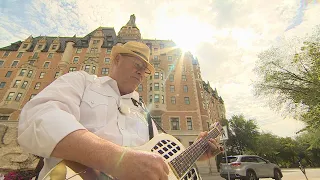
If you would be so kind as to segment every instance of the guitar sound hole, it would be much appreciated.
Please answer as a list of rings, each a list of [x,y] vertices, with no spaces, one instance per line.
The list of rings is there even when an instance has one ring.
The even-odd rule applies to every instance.
[[[159,143],[156,144],[160,147],[164,146],[163,145],[163,144],[159,142]]]
[[[167,147],[171,149],[173,147],[169,144]]]
[[[163,156],[167,159],[170,157],[167,155]]]
[[[173,153],[171,152],[167,153],[171,156],[173,156]]]
[[[166,151],[168,151],[168,148],[164,147],[163,149]]]
[[[162,143],[166,144],[168,143],[164,140],[161,140]]]
[[[161,154],[165,153],[161,150],[157,151]]]
[[[177,153],[177,150],[175,149],[171,150],[175,153]]]
[[[178,145],[176,149],[179,150],[180,150],[180,147]]]
[[[176,143],[172,142],[171,144],[174,146],[176,146]]]

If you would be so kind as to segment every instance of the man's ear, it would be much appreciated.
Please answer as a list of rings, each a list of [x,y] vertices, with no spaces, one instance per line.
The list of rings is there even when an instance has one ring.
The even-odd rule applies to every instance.
[[[114,63],[113,61],[114,65],[118,65],[120,60],[120,56],[122,55],[118,54],[117,54],[114,59],[114,61],[113,59]]]

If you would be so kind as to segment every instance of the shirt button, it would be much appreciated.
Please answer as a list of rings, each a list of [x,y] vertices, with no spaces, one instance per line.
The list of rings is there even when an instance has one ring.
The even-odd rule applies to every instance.
[[[91,101],[91,104],[94,104],[94,101]]]

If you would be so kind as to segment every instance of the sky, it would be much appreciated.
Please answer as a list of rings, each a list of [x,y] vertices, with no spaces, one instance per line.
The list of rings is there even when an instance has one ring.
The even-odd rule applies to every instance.
[[[224,99],[227,118],[237,115],[243,114],[245,118],[255,120],[262,132],[270,132],[281,137],[296,137],[296,132],[304,127],[303,123],[287,116],[285,112],[279,112],[269,107],[267,98],[254,96],[253,83],[257,77],[253,70],[258,59],[258,54],[274,45],[295,37],[303,37],[313,32],[314,28],[320,24],[318,18],[320,14],[320,0],[314,0],[196,0],[133,0],[60,0],[0,0],[0,47],[6,46],[15,41],[24,40],[31,35],[35,37],[40,35],[55,36],[72,36],[76,34],[79,38],[99,27],[114,27],[117,33],[127,22],[131,14],[136,14],[136,23],[144,39],[153,39],[174,40],[181,48],[191,51],[199,61],[203,80],[210,82],[211,87],[218,89],[218,94]]]

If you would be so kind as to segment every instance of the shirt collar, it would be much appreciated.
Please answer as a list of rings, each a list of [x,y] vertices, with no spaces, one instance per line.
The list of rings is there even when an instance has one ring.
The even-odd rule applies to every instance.
[[[108,83],[112,88],[113,90],[114,88],[115,92],[117,92],[120,97],[120,92],[116,81],[109,76],[102,76],[104,77],[99,77],[100,81],[101,84]],[[133,98],[138,101],[139,101],[139,93],[135,91],[132,91],[134,92],[121,96],[121,98],[128,99]]]

